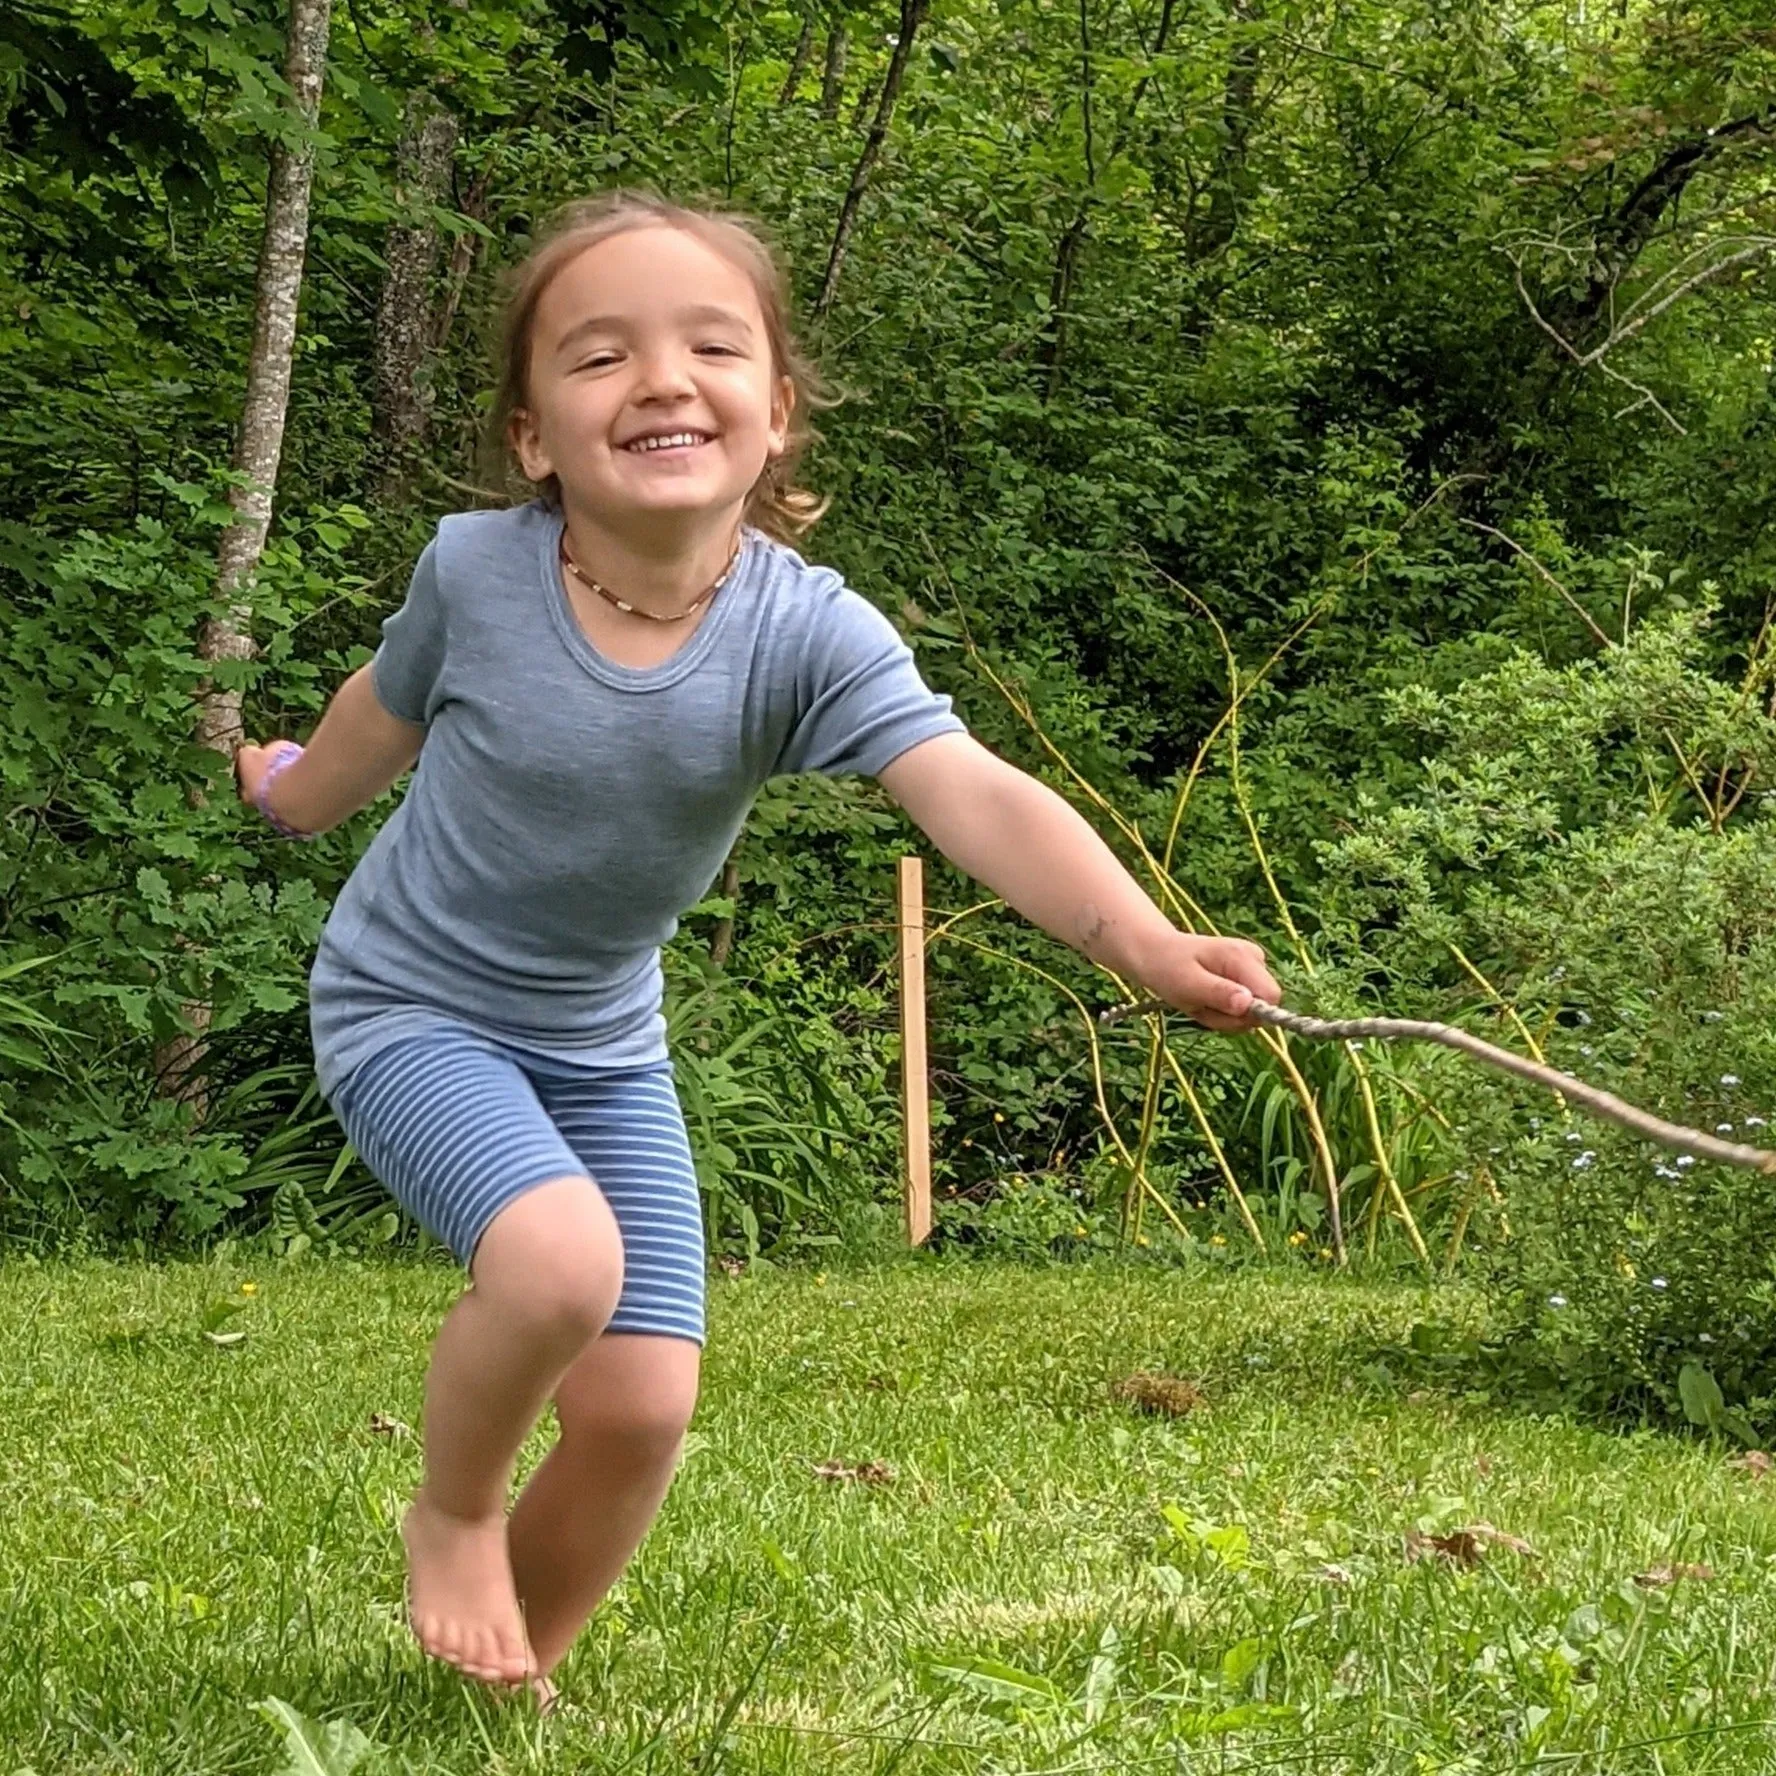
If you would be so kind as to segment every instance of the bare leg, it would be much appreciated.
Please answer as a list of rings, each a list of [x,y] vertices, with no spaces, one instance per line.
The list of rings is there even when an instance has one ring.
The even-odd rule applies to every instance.
[[[506,1539],[505,1508],[513,1459],[551,1392],[615,1310],[622,1283],[622,1245],[610,1207],[588,1178],[559,1178],[531,1190],[504,1209],[484,1234],[473,1261],[471,1286],[453,1307],[438,1335],[427,1376],[424,1422],[425,1478],[401,1526],[408,1557],[411,1623],[424,1650],[471,1675],[492,1682],[518,1682],[535,1669],[513,1584]]]
[[[560,1660],[644,1537],[669,1486],[697,1394],[700,1348],[691,1340],[661,1336],[606,1333],[587,1348],[564,1377],[555,1397],[561,1428],[560,1439],[526,1485],[509,1521],[510,1563],[540,1673],[547,1675]]]

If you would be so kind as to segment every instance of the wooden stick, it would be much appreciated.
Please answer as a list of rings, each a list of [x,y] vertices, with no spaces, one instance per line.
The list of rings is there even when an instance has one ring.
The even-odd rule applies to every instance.
[[[916,1246],[926,1241],[932,1226],[925,976],[925,932],[922,858],[904,855],[899,861],[902,1075],[905,1221],[909,1243]]]
[[[1613,1122],[1650,1141],[1699,1158],[1776,1175],[1776,1152],[1733,1142],[1660,1119],[1570,1075],[1495,1046],[1456,1027],[1438,1022],[1384,1018],[1320,1020],[1260,1002],[1253,1004],[1250,1014],[1258,1024],[1310,1039],[1347,1040],[1371,1039],[1432,1041],[1556,1092],[1597,1117]],[[1177,1009],[1158,1000],[1115,1007],[1099,1015],[1100,1024],[1130,1016]]]

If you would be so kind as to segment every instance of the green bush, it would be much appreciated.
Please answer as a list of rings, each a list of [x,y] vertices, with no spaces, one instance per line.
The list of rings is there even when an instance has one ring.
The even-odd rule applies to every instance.
[[[1394,707],[1434,744],[1420,795],[1370,819],[1328,852],[1330,925],[1349,981],[1364,968],[1395,998],[1408,982],[1428,1007],[1464,978],[1449,959],[1458,946],[1515,1007],[1520,1027],[1477,1005],[1473,1017],[1492,1039],[1521,1049],[1521,1030],[1538,1036],[1550,1061],[1672,1121],[1762,1146],[1776,1117],[1776,830],[1755,794],[1733,799],[1733,786],[1771,780],[1776,728],[1760,704],[1708,670],[1708,613],[1675,606],[1596,661],[1556,670],[1520,653],[1446,694],[1415,690]],[[1573,1401],[1608,1410],[1649,1410],[1742,1428],[1776,1422],[1776,1179],[1667,1154],[1479,1069],[1443,1066],[1441,1101],[1465,1148],[1464,1172],[1497,1186],[1484,1264],[1498,1332],[1512,1363]]]

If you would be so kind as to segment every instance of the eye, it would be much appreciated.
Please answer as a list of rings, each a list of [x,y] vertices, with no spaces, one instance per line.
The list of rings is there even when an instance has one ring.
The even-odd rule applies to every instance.
[[[727,344],[711,342],[699,346],[694,349],[701,355],[733,356],[737,357],[743,355],[738,348]]]
[[[611,350],[601,350],[590,354],[578,361],[574,366],[575,370],[595,370],[609,367],[620,360],[620,354]]]

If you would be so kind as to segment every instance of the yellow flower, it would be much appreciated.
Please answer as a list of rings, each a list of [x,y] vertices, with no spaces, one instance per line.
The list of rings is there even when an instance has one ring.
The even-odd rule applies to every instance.
[[[1074,1238],[1083,1238],[1087,1237],[1087,1229],[1082,1225],[1074,1227]]]
[[[250,1296],[255,1295],[258,1290],[258,1284],[253,1281],[243,1281],[240,1285],[240,1291],[243,1295]]]
[[[1136,1236],[1136,1245],[1143,1247],[1149,1246],[1150,1242],[1148,1236],[1141,1234]]]
[[[1002,1112],[995,1111],[993,1119],[996,1124],[1003,1123],[1005,1119]]]
[[[1297,1230],[1290,1234],[1288,1244],[1298,1247],[1306,1244],[1308,1237],[1304,1230]]]
[[[826,1273],[817,1273],[814,1279],[816,1286],[824,1287],[827,1281],[827,1277]]]
[[[1226,1243],[1225,1236],[1218,1234],[1211,1236],[1210,1242],[1211,1246],[1218,1247],[1225,1247]]]
[[[1333,1259],[1334,1253],[1329,1247],[1320,1248],[1318,1256],[1323,1260],[1329,1261]]]

